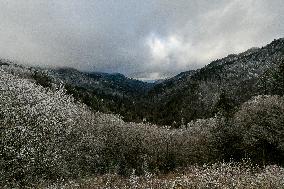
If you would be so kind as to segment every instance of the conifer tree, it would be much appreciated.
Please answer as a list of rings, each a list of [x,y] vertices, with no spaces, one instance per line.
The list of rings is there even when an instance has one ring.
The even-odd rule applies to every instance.
[[[283,96],[284,94],[284,60],[282,60],[282,62],[279,66],[274,76],[273,93],[274,94],[280,95]]]

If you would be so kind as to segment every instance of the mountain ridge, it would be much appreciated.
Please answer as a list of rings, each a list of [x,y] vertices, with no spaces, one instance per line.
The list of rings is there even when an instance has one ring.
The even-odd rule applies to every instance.
[[[172,78],[173,81],[170,84],[164,83],[154,86],[152,90],[149,93],[152,100],[153,106],[152,112],[161,122],[158,121],[159,124],[170,124],[174,122],[181,122],[181,120],[188,122],[193,119],[212,117],[216,111],[216,105],[222,93],[231,98],[235,105],[238,105],[256,95],[264,93],[259,88],[259,80],[266,71],[276,69],[284,59],[284,38],[280,38],[261,48],[253,48],[237,55],[229,55],[226,57],[214,61],[202,68],[197,70],[192,74],[186,75],[183,80],[179,81],[178,79]]]

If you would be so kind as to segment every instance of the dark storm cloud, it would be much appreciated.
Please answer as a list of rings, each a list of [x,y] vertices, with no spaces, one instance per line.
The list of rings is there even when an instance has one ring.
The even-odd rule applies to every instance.
[[[23,1],[15,0],[1,0],[0,5],[0,57],[9,58],[32,64],[59,66],[69,66],[84,70],[112,72],[120,72],[132,77],[147,78],[153,79],[168,76],[186,70],[199,68],[214,59],[219,58],[231,53],[237,53],[253,46],[261,46],[276,38],[283,37],[284,29],[284,1],[280,0],[194,0],[145,0],[141,1],[123,0],[108,0],[104,1],[98,0],[27,0]]]

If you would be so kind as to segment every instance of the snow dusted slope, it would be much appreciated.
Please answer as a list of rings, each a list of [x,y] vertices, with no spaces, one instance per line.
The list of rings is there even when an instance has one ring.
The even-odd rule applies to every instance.
[[[165,81],[155,86],[149,93],[151,95],[147,98],[153,100],[152,113],[149,114],[149,119],[161,124],[170,124],[184,120],[187,122],[193,119],[210,117],[213,116],[216,111],[216,105],[222,94],[231,100],[234,105],[238,105],[250,99],[251,97],[262,93],[259,88],[260,83],[260,78],[268,71],[272,71],[276,69],[284,59],[284,37],[276,40],[264,47],[260,48],[252,48],[245,52],[235,55],[230,55],[224,58],[212,62],[203,68],[196,71],[190,74],[185,75],[181,80],[177,77],[170,80],[172,82]]]

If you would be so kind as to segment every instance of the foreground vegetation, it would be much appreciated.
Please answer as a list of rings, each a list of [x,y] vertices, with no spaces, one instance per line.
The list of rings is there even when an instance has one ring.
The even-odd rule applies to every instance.
[[[244,162],[239,164],[231,163],[220,163],[211,165],[197,166],[191,166],[185,169],[171,172],[167,174],[155,175],[146,172],[144,176],[137,176],[133,174],[129,177],[123,177],[116,174],[107,174],[86,179],[66,182],[59,182],[48,186],[44,185],[38,187],[73,189],[102,189],[117,188],[128,189],[136,188],[142,189],[146,188],[157,189],[196,189],[198,188],[203,189],[207,188],[214,189],[232,188],[237,189],[261,189],[284,188],[284,169],[278,166],[268,166],[261,168],[253,166],[247,162]]]
[[[72,96],[67,96],[63,86],[56,85],[45,88],[37,84],[33,79],[28,77],[30,69],[9,67],[5,69],[0,68],[0,130],[0,186],[6,188],[21,188],[38,186],[65,181],[75,180],[74,185],[68,183],[65,187],[76,188],[76,182],[83,178],[92,178],[82,181],[82,188],[136,188],[150,187],[157,188],[173,188],[173,183],[181,183],[181,187],[220,188],[228,186],[243,188],[251,186],[257,188],[281,188],[283,184],[283,168],[279,167],[284,165],[284,96],[259,95],[246,102],[235,111],[227,111],[229,104],[225,98],[217,105],[218,111],[215,117],[208,119],[200,119],[181,125],[179,129],[173,129],[169,127],[160,127],[150,124],[126,123],[117,116],[99,113],[95,113],[82,103],[76,102]],[[245,158],[250,158],[252,165],[248,167],[243,164],[213,164],[217,162],[240,162]],[[257,163],[265,169],[256,168]],[[202,167],[204,163],[212,166]],[[280,166],[268,166],[276,164]]]

